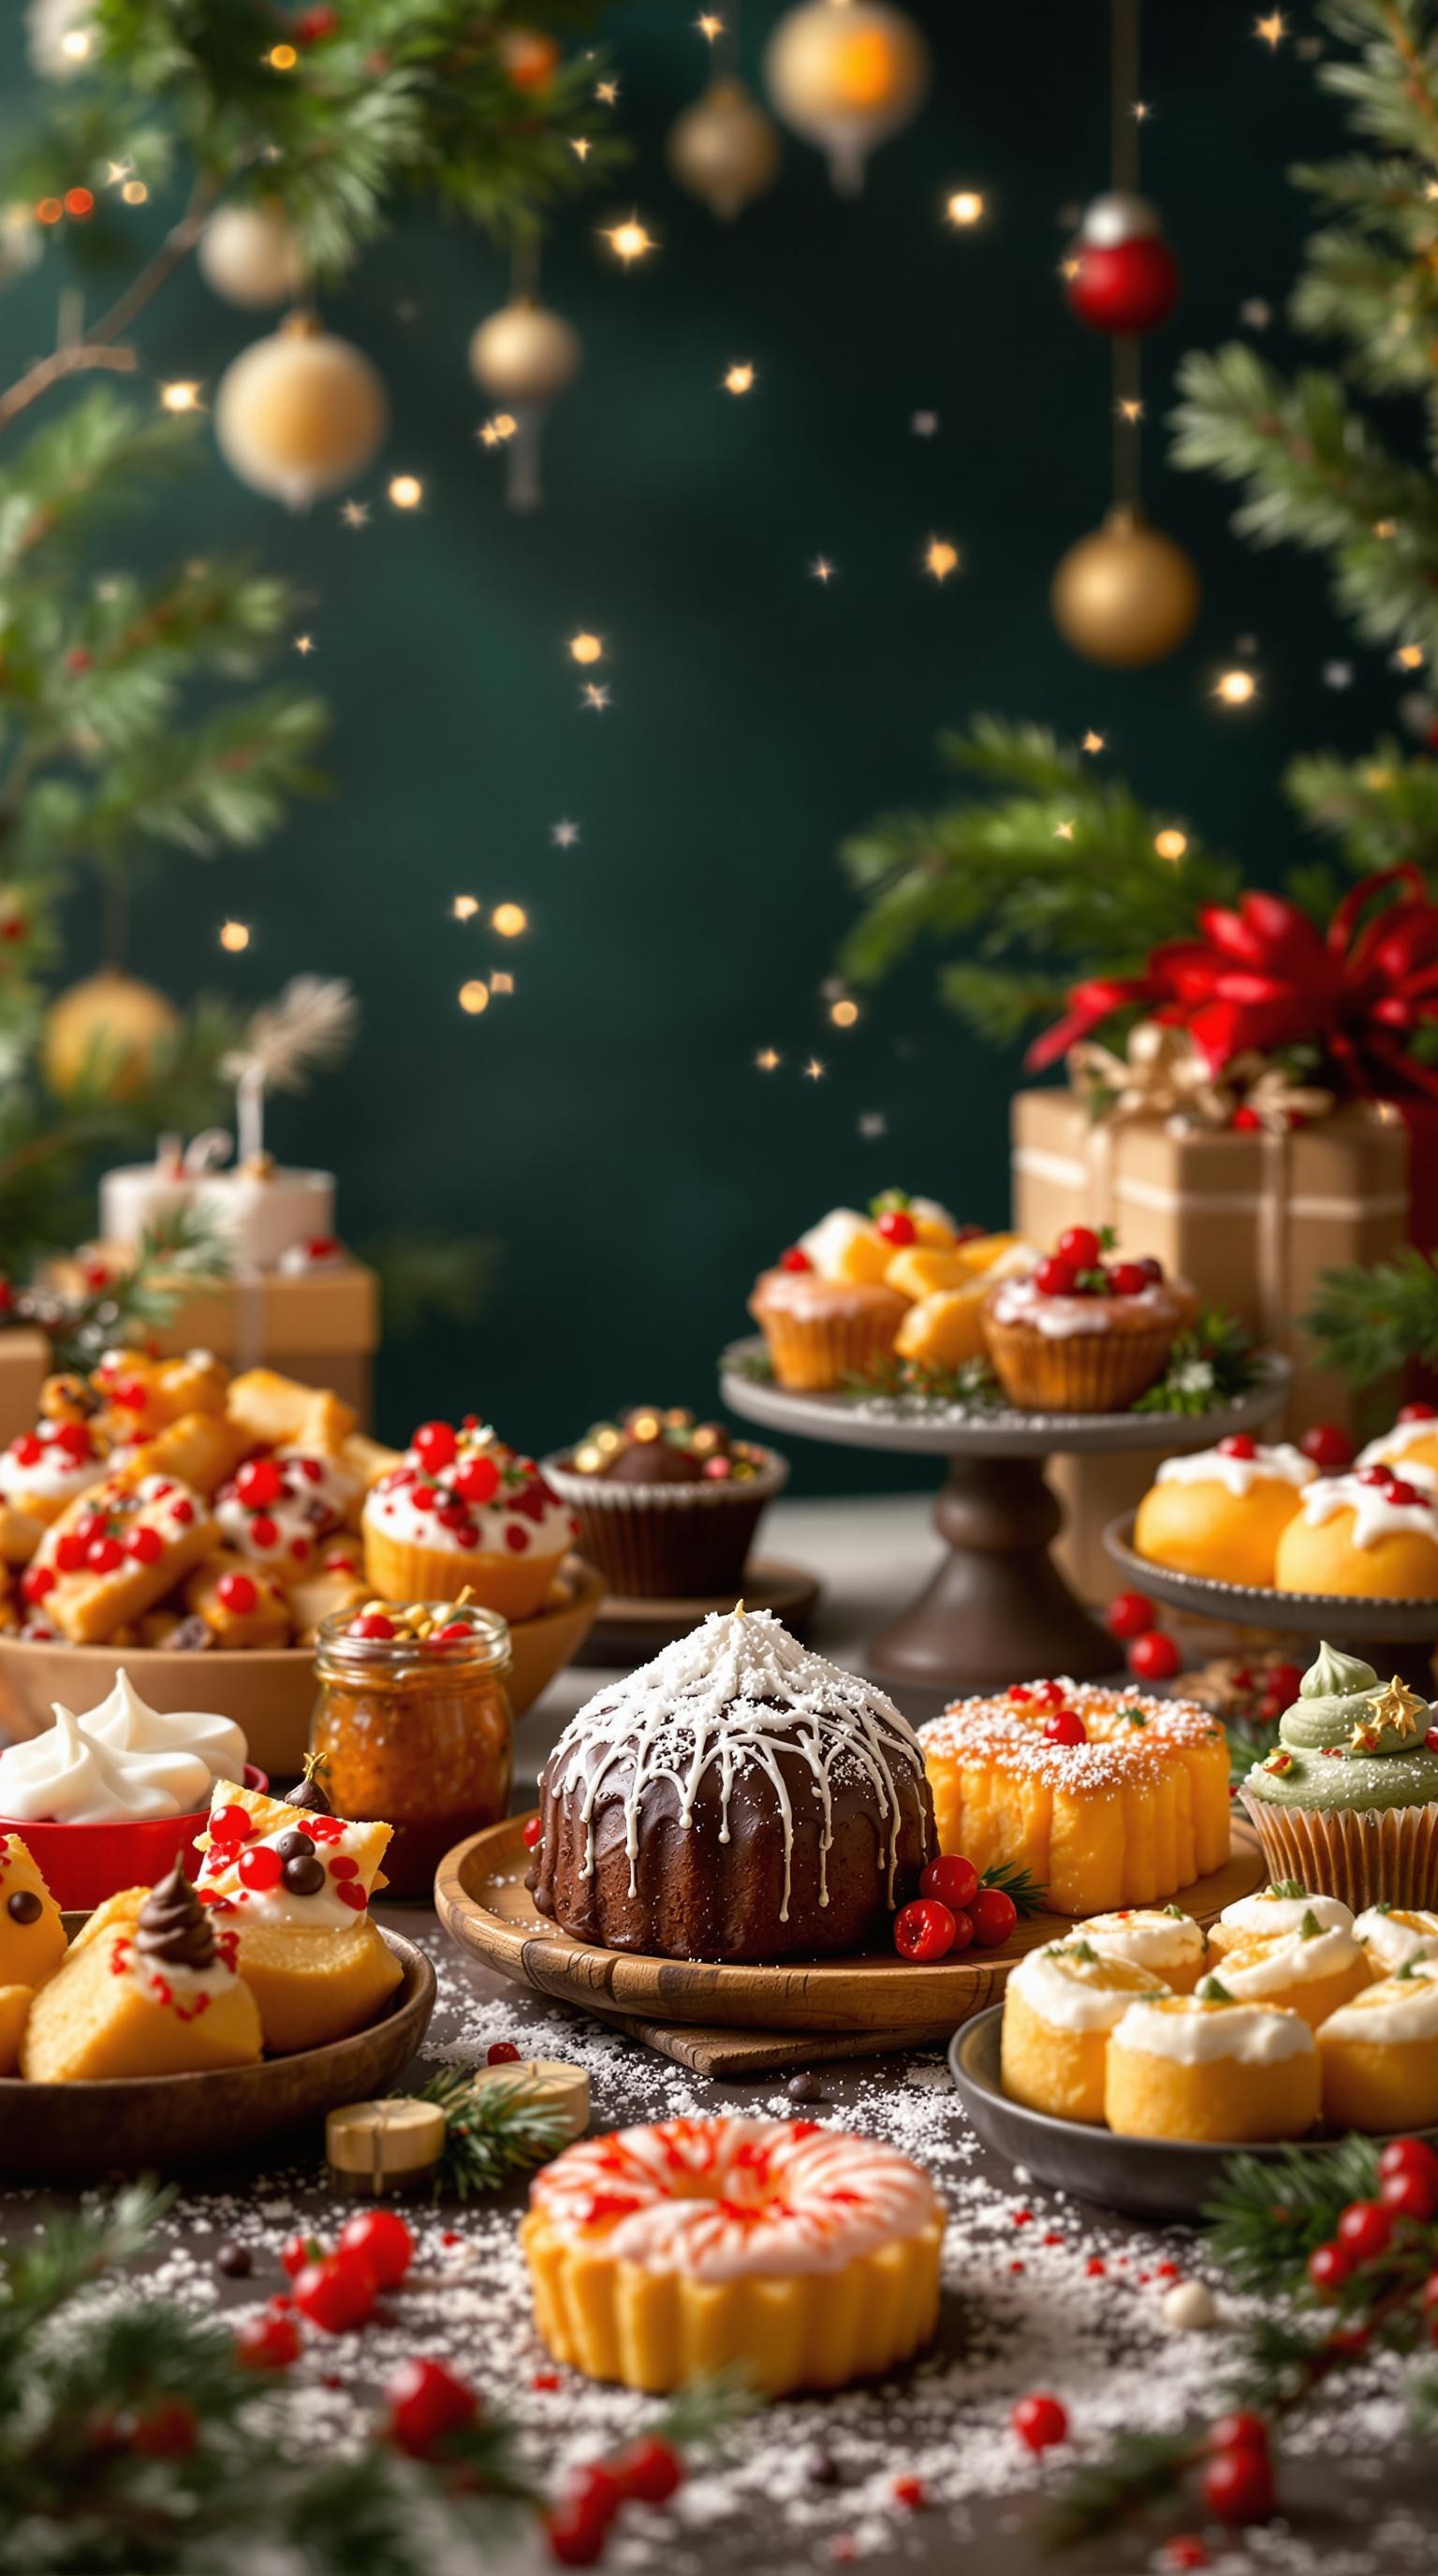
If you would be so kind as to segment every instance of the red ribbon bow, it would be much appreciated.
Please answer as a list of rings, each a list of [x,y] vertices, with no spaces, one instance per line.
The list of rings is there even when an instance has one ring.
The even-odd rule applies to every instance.
[[[1139,1004],[1156,1021],[1186,1027],[1215,1073],[1246,1049],[1267,1053],[1298,1042],[1320,1044],[1340,1085],[1354,1095],[1383,1098],[1417,1090],[1438,1101],[1438,1070],[1414,1062],[1406,1041],[1423,1021],[1438,1021],[1438,905],[1429,900],[1419,868],[1410,863],[1370,875],[1354,886],[1337,907],[1325,934],[1290,901],[1267,892],[1245,892],[1236,910],[1209,906],[1198,915],[1202,937],[1157,946],[1141,976],[1088,979],[1071,990],[1065,1016],[1036,1040],[1025,1059],[1028,1070],[1044,1070],[1126,1004]],[[1373,899],[1392,886],[1406,891],[1362,920]]]

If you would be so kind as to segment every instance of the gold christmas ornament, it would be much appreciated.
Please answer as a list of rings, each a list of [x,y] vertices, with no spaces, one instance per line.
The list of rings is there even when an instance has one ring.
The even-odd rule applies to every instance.
[[[373,463],[388,429],[388,407],[383,383],[370,361],[357,349],[304,316],[290,316],[278,331],[243,350],[222,376],[215,400],[215,433],[221,453],[235,475],[252,489],[298,509],[354,480]]]
[[[44,1023],[43,1064],[49,1087],[58,1098],[72,1099],[81,1091],[98,1091],[112,1098],[126,1098],[138,1090],[153,1076],[160,1053],[181,1027],[180,1013],[157,989],[109,967],[62,992],[49,1006]]]
[[[729,222],[773,184],[782,160],[782,145],[775,125],[737,77],[716,79],[700,98],[682,112],[670,128],[666,148],[670,170],[680,186],[707,205],[716,218]]]
[[[1055,621],[1066,642],[1084,658],[1109,668],[1138,668],[1164,659],[1186,639],[1196,620],[1200,602],[1199,578],[1189,558],[1176,543],[1148,525],[1140,513],[1120,507],[1110,512],[1101,529],[1075,543],[1057,566],[1050,600]]]
[[[881,0],[804,0],[781,19],[767,45],[763,66],[770,99],[785,124],[827,153],[834,190],[846,196],[861,192],[867,155],[910,121],[922,103],[928,85],[929,55],[921,32],[903,12]]]
[[[257,310],[288,304],[305,288],[305,264],[295,232],[279,203],[273,199],[219,207],[202,232],[196,254],[201,274],[214,293],[238,308]]]
[[[478,325],[469,343],[469,369],[479,385],[513,414],[516,429],[507,443],[507,498],[511,508],[522,510],[536,508],[540,503],[539,452],[543,416],[550,402],[570,386],[582,366],[584,346],[570,322],[530,297],[517,297]]]

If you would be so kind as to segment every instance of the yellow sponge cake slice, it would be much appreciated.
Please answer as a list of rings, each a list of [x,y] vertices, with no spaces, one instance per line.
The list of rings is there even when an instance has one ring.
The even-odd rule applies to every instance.
[[[347,2036],[373,2018],[403,1976],[401,1966],[368,1916],[369,1895],[386,1884],[379,1867],[392,1830],[383,1822],[355,1822],[220,1782],[201,1843],[205,1852],[197,1893],[214,1918],[234,1934],[239,1971],[256,1999],[267,2050],[285,2054]]]
[[[210,2070],[256,2062],[261,2054],[261,2025],[254,1998],[235,1971],[235,1941],[214,1925],[178,1866],[152,1890],[145,1891],[137,1914],[114,1905],[104,1924],[71,1947],[62,1965],[33,1998],[21,2045],[20,2068],[27,2080],[45,2082],[97,2081]]]
[[[66,1937],[60,1911],[20,1834],[0,1832],[0,1988],[15,1986],[38,1988],[56,1971],[66,1952]]]

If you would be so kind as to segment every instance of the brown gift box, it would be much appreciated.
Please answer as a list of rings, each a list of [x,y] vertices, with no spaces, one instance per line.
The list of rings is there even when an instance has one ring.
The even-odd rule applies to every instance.
[[[0,1331],[0,1448],[36,1426],[41,1384],[50,1367],[50,1346],[45,1334],[32,1326],[18,1326]]]
[[[1382,1104],[1348,1104],[1294,1131],[1243,1133],[1203,1126],[1177,1127],[1158,1116],[1098,1121],[1075,1093],[1059,1088],[1019,1092],[1012,1113],[1014,1227],[1042,1247],[1071,1223],[1114,1224],[1123,1252],[1153,1255],[1294,1360],[1296,1376],[1284,1428],[1292,1437],[1319,1419],[1355,1427],[1355,1399],[1345,1380],[1320,1369],[1297,1323],[1327,1268],[1384,1260],[1407,1240],[1410,1142],[1399,1115]],[[1165,1450],[1161,1440],[1152,1451],[1124,1458],[1057,1460],[1053,1478],[1068,1519],[1058,1553],[1070,1580],[1091,1599],[1107,1596],[1117,1581],[1100,1536],[1105,1519],[1136,1504]]]
[[[209,1349],[236,1371],[264,1363],[273,1370],[331,1389],[355,1409],[361,1429],[369,1425],[372,1357],[379,1343],[380,1312],[378,1275],[363,1264],[348,1260],[295,1275],[258,1271],[188,1293],[169,1325],[153,1337],[164,1357],[198,1347]],[[59,1263],[48,1276],[61,1289],[73,1284],[73,1264]],[[113,1260],[124,1257],[109,1247]]]

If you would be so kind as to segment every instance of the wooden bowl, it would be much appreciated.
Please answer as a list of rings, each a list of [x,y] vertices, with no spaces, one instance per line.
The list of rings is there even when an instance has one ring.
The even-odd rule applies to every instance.
[[[276,2135],[348,2102],[373,2098],[386,2092],[423,2043],[437,1994],[435,1972],[426,1954],[401,1936],[379,1927],[405,1973],[380,2019],[353,2035],[325,2046],[236,2068],[154,2077],[61,2084],[29,2083],[17,2077],[0,2079],[0,2181],[89,2185],[140,2173],[160,2176],[197,2164],[227,2162],[252,2153]]]
[[[1045,1913],[1019,1923],[1003,1949],[967,1953],[929,1966],[915,1966],[889,1951],[771,1966],[681,1961],[611,1950],[578,1940],[538,1913],[523,1882],[530,1857],[523,1840],[526,1817],[513,1817],[460,1843],[444,1858],[436,1877],[434,1903],[452,1937],[502,1974],[568,2003],[656,2022],[813,2033],[879,2031],[915,2042],[947,2037],[957,2025],[999,1999],[1010,1969],[1024,1952],[1073,1933],[1073,1921]],[[1177,1892],[1177,1901],[1205,1926],[1262,1882],[1265,1869],[1255,1839],[1242,1827],[1224,1868]]]
[[[243,1729],[251,1761],[268,1773],[280,1793],[300,1776],[317,1691],[311,1648],[179,1653],[158,1649],[31,1643],[0,1635],[0,1737],[23,1741],[50,1725],[55,1700],[82,1714],[106,1697],[122,1664],[142,1698],[163,1713],[200,1709],[228,1717]],[[603,1579],[583,1558],[565,1557],[544,1606],[533,1618],[511,1625],[513,1664],[506,1686],[514,1716],[520,1718],[560,1670],[573,1660],[593,1624],[604,1590]]]

